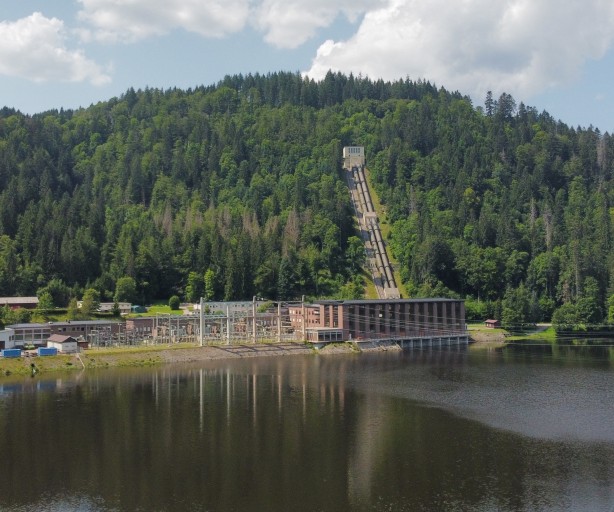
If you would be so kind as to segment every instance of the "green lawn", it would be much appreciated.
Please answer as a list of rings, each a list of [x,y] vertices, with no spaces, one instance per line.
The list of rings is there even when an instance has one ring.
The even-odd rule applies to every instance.
[[[127,317],[133,317],[154,316],[157,314],[183,315],[183,310],[171,310],[167,303],[159,302],[147,307],[147,312],[143,313],[132,313]]]
[[[506,341],[541,340],[555,341],[556,337],[556,330],[551,326],[543,326],[534,332],[521,335],[508,335],[508,331],[500,328],[496,329],[488,328],[482,323],[473,323],[467,325],[468,331],[482,331],[492,333],[503,333],[506,337]]]
[[[147,308],[147,312],[143,313],[132,313],[126,316],[129,317],[155,316],[157,314],[183,315],[183,310],[171,310],[167,302],[159,301]],[[60,309],[43,315],[37,314],[36,310],[34,310],[31,320],[32,323],[62,322],[67,321],[67,313],[66,309]],[[119,320],[120,318],[107,313],[96,313],[87,319],[94,320],[108,319],[113,320]]]
[[[377,299],[378,297],[376,288],[372,278],[370,274],[369,274],[367,278],[365,278],[366,283],[365,290],[365,298],[370,299]]]
[[[510,336],[506,339],[509,341],[518,341],[539,339],[540,340],[545,340],[553,342],[556,340],[556,331],[551,325],[543,330],[528,334],[524,335],[514,336]]]
[[[57,312],[48,313],[44,315],[38,314],[35,309],[29,322],[31,323],[65,322],[67,322],[68,316],[66,310],[62,309]],[[121,318],[108,313],[96,313],[86,318],[80,318],[80,320],[118,320]]]

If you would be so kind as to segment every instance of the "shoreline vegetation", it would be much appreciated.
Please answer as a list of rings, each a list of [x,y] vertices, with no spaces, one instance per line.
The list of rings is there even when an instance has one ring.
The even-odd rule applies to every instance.
[[[200,346],[193,343],[180,343],[168,345],[116,348],[99,348],[91,349],[75,354],[59,354],[55,356],[28,356],[12,359],[0,358],[0,379],[13,375],[22,376],[67,371],[81,371],[89,369],[124,367],[143,367],[179,363],[188,363],[202,361],[257,357],[281,357],[294,355],[335,354],[354,354],[377,351],[402,350],[396,345],[380,346],[376,344],[359,347],[354,343],[345,343],[331,344],[319,350],[315,350],[311,345],[299,342],[287,342],[283,343],[270,343],[222,345],[210,345]]]
[[[249,343],[229,345],[208,345],[202,346],[192,343],[184,343],[130,347],[94,348],[75,354],[61,354],[54,356],[25,356],[14,359],[0,358],[0,380],[10,376],[31,376],[53,372],[76,371],[105,368],[158,366],[167,364],[255,357],[281,357],[295,355],[307,355],[354,354],[389,351],[401,351],[400,347],[392,343],[387,345],[363,343],[335,343],[318,350],[308,344],[300,342],[266,343],[255,344]],[[490,348],[503,347],[508,341],[519,341],[532,338],[547,339],[554,338],[554,330],[550,327],[536,333],[522,336],[510,336],[505,329],[486,329],[475,326],[469,326],[471,346],[477,348]]]
[[[468,326],[468,332],[470,337],[473,342],[478,344],[485,343],[498,343],[503,344],[507,342],[513,342],[535,340],[540,340],[550,342],[555,342],[557,334],[555,328],[550,324],[538,324],[533,332],[525,332],[521,334],[513,334],[505,328],[488,328],[475,324]]]

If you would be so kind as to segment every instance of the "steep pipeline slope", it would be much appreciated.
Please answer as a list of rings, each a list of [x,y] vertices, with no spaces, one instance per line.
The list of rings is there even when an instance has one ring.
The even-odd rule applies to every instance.
[[[372,275],[377,292],[379,298],[386,299],[400,298],[400,293],[395,280],[393,270],[388,257],[386,246],[381,233],[378,215],[374,208],[365,175],[365,165],[352,165],[351,168],[345,168],[346,178],[359,228],[365,248],[368,267]]]

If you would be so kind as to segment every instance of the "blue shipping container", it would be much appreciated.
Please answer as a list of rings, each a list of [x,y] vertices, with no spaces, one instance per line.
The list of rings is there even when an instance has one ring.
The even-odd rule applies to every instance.
[[[57,355],[57,348],[55,347],[39,347],[37,350],[39,356],[53,356]]]
[[[1,351],[1,353],[2,357],[9,358],[16,358],[21,357],[21,349],[5,349]]]

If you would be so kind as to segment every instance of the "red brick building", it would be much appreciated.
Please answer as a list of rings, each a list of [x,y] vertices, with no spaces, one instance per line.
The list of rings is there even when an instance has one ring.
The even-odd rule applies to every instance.
[[[291,323],[296,332],[304,333],[304,338],[310,341],[339,341],[371,339],[421,337],[434,336],[438,337],[455,336],[465,332],[465,308],[462,299],[432,299],[346,300],[323,300],[313,304],[290,306],[289,311]]]

